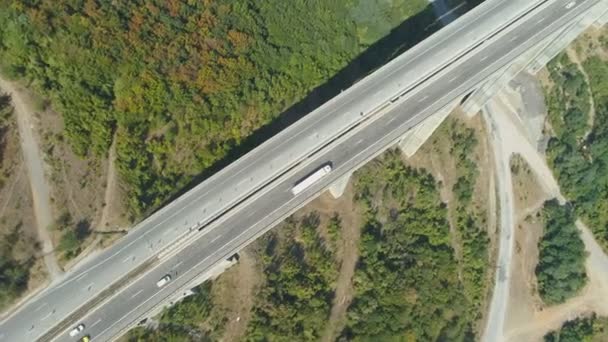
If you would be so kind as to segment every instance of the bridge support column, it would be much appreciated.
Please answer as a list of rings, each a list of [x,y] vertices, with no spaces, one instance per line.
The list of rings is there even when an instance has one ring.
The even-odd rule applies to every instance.
[[[593,25],[597,26],[601,26],[608,21],[608,1],[602,1],[594,6],[587,12],[559,33],[551,37],[551,41],[536,58],[534,58],[526,68],[529,73],[535,74],[543,68],[544,68],[546,64],[554,58],[573,42],[575,39],[589,27]]]
[[[476,89],[462,105],[462,110],[468,117],[472,117],[477,114],[486,103],[496,94],[502,89],[518,74],[525,69],[528,64],[539,54],[540,54],[545,47],[547,40],[523,54],[519,58],[509,65],[501,69],[488,78],[480,87]]]
[[[462,108],[467,115],[471,117],[478,113],[485,104],[496,94],[503,88],[520,72],[525,70],[531,74],[535,74],[540,70],[552,59],[567,47],[573,40],[590,26],[603,20],[608,20],[608,1],[602,1],[583,14],[563,29],[554,33],[549,36],[535,47],[522,55],[511,64],[498,71],[485,82],[463,103]]]
[[[437,128],[454,109],[458,104],[458,102],[454,102],[446,106],[436,113],[426,119],[403,135],[398,144],[399,147],[406,156],[408,158],[415,154],[416,152],[432,134]]]
[[[336,199],[342,196],[349,182],[352,175],[352,172],[351,172],[344,175],[333,183],[329,188],[329,190],[332,196]]]

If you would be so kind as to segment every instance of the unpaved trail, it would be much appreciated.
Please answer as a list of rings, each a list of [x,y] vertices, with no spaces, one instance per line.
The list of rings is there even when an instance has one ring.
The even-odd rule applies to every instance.
[[[3,79],[0,79],[0,88],[11,96],[17,120],[21,146],[28,175],[32,193],[34,211],[36,218],[37,232],[42,248],[45,263],[51,280],[57,279],[62,273],[56,258],[52,241],[48,230],[51,226],[53,222],[53,216],[50,201],[50,192],[44,170],[45,170],[42,154],[38,144],[34,135],[34,122],[31,114],[33,111],[21,95],[16,85]]]
[[[485,110],[484,115],[492,141],[496,174],[496,184],[498,189],[500,209],[500,226],[498,242],[498,255],[494,289],[492,295],[486,326],[482,337],[482,341],[502,341],[508,297],[510,290],[509,281],[514,240],[513,235],[513,188],[510,169],[510,152],[503,143],[504,134],[496,119],[496,114],[490,110]]]
[[[517,108],[524,106],[514,100],[504,91],[495,96],[484,108],[484,115],[492,138],[495,158],[497,183],[499,191],[500,213],[499,251],[497,262],[497,270],[494,290],[492,296],[487,323],[482,340],[487,341],[503,341],[505,323],[510,291],[510,280],[513,267],[512,263],[515,241],[513,232],[515,227],[514,201],[513,186],[510,167],[510,159],[515,154],[519,154],[528,164],[533,173],[535,173],[544,191],[552,197],[556,197],[561,203],[565,202],[559,187],[543,157],[537,151],[526,136],[525,131],[517,114]]]
[[[581,237],[585,245],[586,250],[589,254],[585,264],[588,277],[588,282],[579,296],[573,298],[562,304],[549,307],[541,311],[534,312],[532,319],[527,320],[527,324],[521,324],[515,329],[511,330],[507,336],[507,341],[541,341],[544,335],[550,331],[558,329],[566,321],[594,312],[599,315],[604,316],[608,316],[608,275],[608,256],[603,253],[602,249],[595,240],[590,230],[586,227],[582,221],[577,220],[576,224],[581,233]]]
[[[335,294],[329,318],[321,340],[326,342],[335,341],[343,329],[346,323],[347,310],[353,298],[354,291],[353,284],[353,280],[359,256],[359,248],[360,230],[362,225],[361,216],[357,210],[355,200],[353,197],[353,186],[351,181],[342,197],[338,199],[339,203],[342,231],[341,244],[341,263],[336,285]]]
[[[117,179],[116,178],[115,162],[116,154],[116,135],[115,135],[112,142],[108,155],[108,160],[106,186],[104,197],[104,205],[102,211],[100,220],[98,226],[98,230],[103,230],[107,227],[108,218],[110,214],[110,209],[115,198],[115,192]]]

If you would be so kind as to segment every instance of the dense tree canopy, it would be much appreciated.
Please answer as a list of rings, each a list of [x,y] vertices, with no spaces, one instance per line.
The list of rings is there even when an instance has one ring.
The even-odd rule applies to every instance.
[[[559,330],[550,332],[544,336],[544,342],[604,342],[608,337],[608,319],[597,317],[595,314],[589,317],[581,317],[565,322]]]
[[[573,296],[585,285],[587,278],[584,265],[586,254],[584,244],[580,237],[580,233],[575,225],[575,215],[570,205],[561,206],[555,199],[545,203],[543,210],[543,219],[545,226],[544,232],[539,244],[539,262],[536,269],[539,293],[544,302],[551,304],[561,303]]]
[[[474,335],[468,302],[463,293],[463,286],[458,278],[457,265],[450,243],[446,209],[440,200],[434,179],[429,174],[406,167],[400,159],[398,152],[390,152],[378,161],[358,172],[357,181],[357,196],[367,209],[366,220],[359,247],[360,257],[354,280],[355,297],[348,311],[348,323],[342,337],[358,341],[390,341],[409,340],[432,341],[440,340],[459,341],[472,340]]]
[[[608,248],[608,171],[608,100],[608,64],[597,57],[591,57],[582,64],[590,78],[589,85],[576,67],[564,53],[549,64],[549,69],[555,85],[548,95],[549,119],[556,135],[550,141],[547,153],[548,159],[560,184],[562,190],[575,207],[577,212],[589,225],[599,243],[606,249]],[[595,102],[595,116],[592,127],[587,125],[589,110],[589,88]]]
[[[323,0],[263,1],[246,0],[198,1],[173,0],[99,1],[44,0],[40,1],[0,0],[0,67],[3,73],[28,80],[39,92],[50,98],[53,107],[64,116],[67,139],[79,154],[106,152],[114,135],[117,139],[118,169],[128,188],[130,209],[137,214],[162,202],[242,143],[244,138],[341,70],[369,45],[385,35],[395,26],[428,6],[425,0],[398,0],[382,1],[350,0],[328,1]],[[401,37],[404,42],[412,39]]]
[[[264,272],[267,282],[254,309],[254,315],[248,327],[247,340],[252,341],[318,341],[328,318],[334,293],[334,283],[337,276],[337,267],[333,254],[326,248],[326,243],[318,234],[319,218],[314,212],[298,223],[290,219],[285,228],[287,236],[279,242],[276,236],[269,237],[264,264]]]

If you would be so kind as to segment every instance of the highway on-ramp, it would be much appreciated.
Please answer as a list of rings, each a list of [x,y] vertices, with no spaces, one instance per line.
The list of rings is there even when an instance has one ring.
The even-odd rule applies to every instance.
[[[102,305],[74,319],[74,323],[85,321],[86,331],[95,340],[109,340],[184,283],[232,253],[313,196],[330,182],[381,151],[413,125],[467,91],[521,53],[522,43],[532,44],[567,22],[567,16],[572,16],[600,0],[578,1],[575,7],[566,10],[564,1],[490,1],[472,12],[476,17],[467,16],[465,23],[455,22],[405,54],[405,60],[401,56],[304,118],[143,222],[115,245],[71,274],[62,282],[37,296],[14,315],[0,324],[0,341],[36,340],[79,306],[96,296],[111,284],[160,252],[182,236],[191,241],[202,235],[195,243],[155,263],[153,268],[125,287],[118,290]],[[297,180],[323,163],[332,160],[335,170],[316,186],[295,198],[289,190]],[[508,29],[508,33],[479,43],[504,23],[504,17],[515,17],[518,12],[536,3],[545,3],[532,15]],[[370,113],[398,94],[404,94],[385,114],[371,117]],[[360,122],[362,112],[367,121],[329,146],[328,139]],[[154,283],[167,273],[173,274],[173,281],[159,290]],[[229,208],[229,212],[201,232],[196,228],[209,224]],[[240,203],[246,196],[254,193],[256,198]],[[65,335],[59,335],[58,340],[71,340]],[[454,59],[467,52],[466,56],[454,63]]]

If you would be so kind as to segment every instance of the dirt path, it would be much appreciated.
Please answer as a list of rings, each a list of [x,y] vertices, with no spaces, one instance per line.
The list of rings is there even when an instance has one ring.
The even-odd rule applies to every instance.
[[[53,215],[50,203],[50,195],[49,188],[45,174],[45,170],[43,158],[37,142],[35,136],[32,113],[33,111],[29,105],[20,93],[16,85],[3,79],[0,79],[0,88],[11,95],[17,120],[21,146],[28,175],[31,188],[36,219],[38,238],[41,244],[45,262],[51,281],[62,275],[62,271],[57,262],[54,252],[53,244],[48,230],[53,222]]]
[[[354,275],[359,254],[358,246],[359,242],[361,222],[360,221],[361,217],[356,209],[356,205],[353,198],[352,182],[348,186],[342,197],[338,199],[340,212],[342,230],[341,241],[342,247],[340,248],[341,260],[341,264],[339,274],[336,283],[335,295],[328,323],[321,340],[326,342],[335,341],[343,329],[346,322],[346,312],[352,300],[353,294],[353,285],[352,280]]]
[[[580,295],[569,300],[565,303],[547,308],[544,310],[535,312],[532,318],[527,320],[527,324],[522,324],[508,333],[507,341],[541,341],[543,336],[550,331],[558,329],[565,321],[593,312],[603,316],[608,316],[608,282],[608,256],[602,252],[602,248],[598,245],[589,229],[579,219],[576,224],[581,233],[581,237],[589,254],[585,264],[586,271],[589,279],[587,284]]]
[[[104,230],[108,223],[108,219],[110,214],[110,210],[113,206],[115,198],[115,194],[116,184],[117,180],[115,167],[116,151],[116,136],[114,136],[111,147],[109,151],[108,158],[106,185],[104,197],[104,206],[102,210],[101,217],[98,226],[98,230]]]
[[[488,321],[484,334],[484,341],[501,341],[504,337],[504,329],[510,291],[510,280],[513,267],[512,262],[514,243],[513,231],[515,222],[513,186],[510,167],[510,159],[515,154],[519,154],[528,164],[531,170],[537,177],[543,190],[552,197],[558,198],[561,203],[565,202],[559,187],[543,157],[537,151],[526,136],[525,131],[517,114],[517,108],[524,108],[523,104],[518,103],[504,91],[494,97],[487,105],[484,110],[493,141],[494,152],[496,161],[497,178],[500,200],[500,232],[497,277],[491,303]]]
[[[496,276],[485,329],[482,337],[482,341],[502,341],[506,311],[510,289],[510,272],[514,241],[512,234],[513,228],[513,188],[509,164],[511,155],[511,151],[505,146],[505,133],[499,122],[499,114],[488,109],[484,114],[492,141],[496,175],[496,184],[498,189],[500,208],[500,227],[498,241],[498,252]]]

